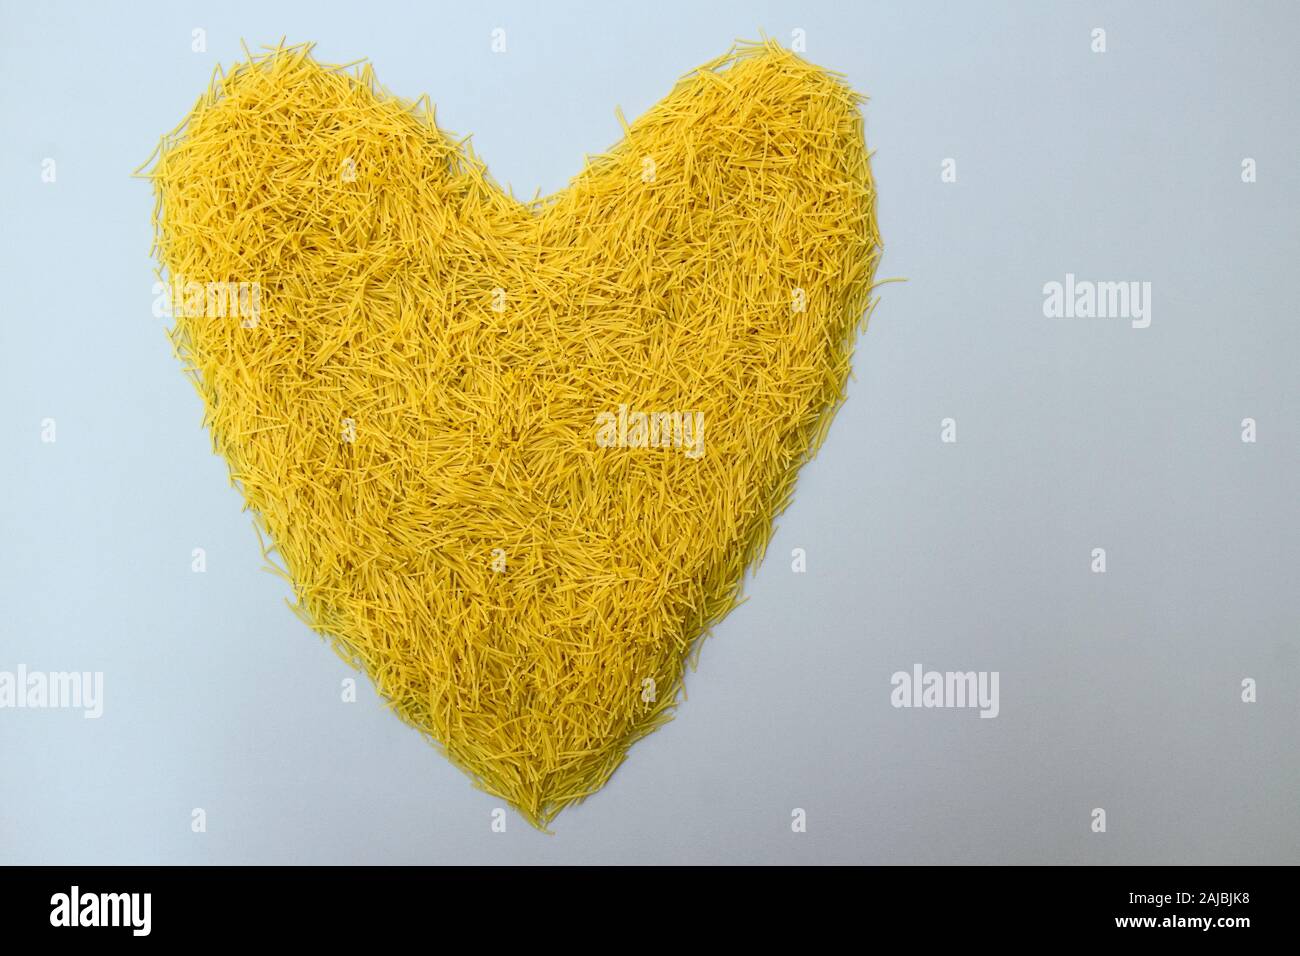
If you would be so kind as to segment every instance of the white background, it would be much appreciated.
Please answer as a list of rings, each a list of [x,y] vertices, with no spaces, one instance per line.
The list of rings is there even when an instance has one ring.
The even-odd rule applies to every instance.
[[[1297,7],[1289,4],[727,4],[139,3],[84,6],[3,1],[0,5],[0,280],[0,669],[103,671],[105,715],[0,709],[0,862],[687,862],[1300,863],[1297,533],[1297,260]],[[632,118],[665,94],[679,75],[762,30],[786,44],[802,28],[809,60],[844,73],[864,94],[886,253],[879,277],[894,276],[859,347],[850,395],[747,590],[752,598],[715,630],[676,721],[639,745],[605,789],[540,835],[511,813],[504,834],[489,829],[496,806],[362,687],[356,704],[339,700],[347,667],[285,608],[283,583],[265,573],[250,520],[200,426],[201,408],[152,309],[151,188],[129,175],[204,90],[215,64],[240,58],[240,45],[315,40],[322,60],[372,59],[384,85],[411,98],[428,91],[444,128],[470,134],[497,179],[524,196],[553,191],[620,136],[615,105]],[[929,669],[1000,671],[1001,716],[891,708],[889,675],[919,662]],[[1044,318],[1042,285],[1065,277],[1152,282],[1152,322]],[[1094,547],[1107,549],[1107,574],[1089,570]],[[1258,420],[1258,442],[1240,441],[1244,417]],[[791,573],[794,547],[808,552],[807,574]],[[191,573],[191,550],[206,549],[207,573]],[[1258,182],[1242,183],[1242,158],[1257,160]],[[1245,677],[1258,681],[1258,703],[1240,701]],[[946,417],[957,420],[957,444],[939,441]],[[792,809],[807,810],[807,833],[791,832]],[[506,29],[507,53],[490,52],[495,27]],[[207,833],[191,832],[193,808],[206,810]],[[1107,810],[1107,833],[1090,830],[1095,807]],[[57,160],[57,182],[41,182],[43,159]],[[40,441],[44,418],[56,419],[57,442]],[[957,183],[940,182],[946,157],[956,159]],[[193,29],[206,29],[207,52],[191,52]],[[1107,30],[1107,52],[1091,52],[1095,27]]]

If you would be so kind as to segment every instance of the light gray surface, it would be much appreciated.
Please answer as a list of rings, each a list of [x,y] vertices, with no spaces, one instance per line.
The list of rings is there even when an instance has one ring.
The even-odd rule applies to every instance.
[[[8,298],[0,328],[0,669],[103,671],[105,714],[0,709],[0,862],[931,862],[1207,863],[1300,862],[1297,534],[1297,345],[1297,8],[1290,4],[737,4],[533,5],[134,3],[113,10],[3,1],[0,17],[0,273]],[[200,426],[200,407],[151,308],[150,188],[127,177],[240,45],[315,39],[323,59],[372,58],[383,84],[410,97],[428,91],[444,128],[469,134],[497,177],[523,195],[554,190],[620,135],[614,105],[634,117],[667,92],[678,75],[762,30],[787,44],[795,27],[807,30],[807,56],[873,97],[866,110],[887,253],[880,274],[911,280],[887,287],[855,361],[856,379],[819,458],[807,468],[744,605],[715,631],[676,722],[639,744],[608,786],[542,836],[511,814],[504,835],[489,828],[496,806],[362,687],[356,704],[339,701],[346,667],[285,608],[283,584],[263,571],[253,528]],[[1001,715],[891,707],[889,676],[918,662],[940,670],[999,670]],[[1044,318],[1042,285],[1065,276],[1152,282],[1153,322]],[[1090,572],[1092,548],[1107,549],[1108,573]],[[808,573],[791,573],[793,547],[808,550]],[[940,443],[944,417],[957,419],[958,443]],[[507,54],[490,52],[492,28],[506,28]],[[1107,809],[1107,833],[1090,832],[1092,808]],[[207,54],[190,52],[194,27],[207,29]],[[1107,30],[1107,53],[1090,52],[1092,28]],[[943,158],[957,159],[958,182],[940,182]],[[1258,182],[1241,182],[1242,158],[1257,159]],[[40,182],[43,158],[57,159],[57,183]],[[1244,417],[1258,420],[1258,442],[1240,441]],[[808,811],[807,833],[790,832],[794,807]],[[207,549],[207,573],[191,573],[194,547]],[[1258,703],[1240,701],[1245,677],[1258,681]],[[191,832],[194,807],[207,811],[207,833]],[[44,418],[57,420],[57,442],[40,441]]]

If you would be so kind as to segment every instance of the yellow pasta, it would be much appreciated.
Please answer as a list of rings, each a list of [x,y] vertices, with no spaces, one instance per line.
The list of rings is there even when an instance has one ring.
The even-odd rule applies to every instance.
[[[835,76],[768,42],[742,45],[691,73],[556,195],[523,203],[501,191],[465,143],[438,129],[428,99],[406,102],[377,86],[371,67],[320,65],[308,46],[277,46],[217,74],[184,123],[164,138],[148,172],[156,191],[156,249],[174,313],[173,343],[206,406],[205,423],[254,517],[268,561],[292,584],[297,614],[370,678],[397,715],[421,731],[480,785],[540,827],[603,785],[634,743],[673,715],[693,648],[738,601],[745,569],[760,559],[801,466],[818,447],[843,396],[855,341],[867,318],[880,245],[858,96]]]

